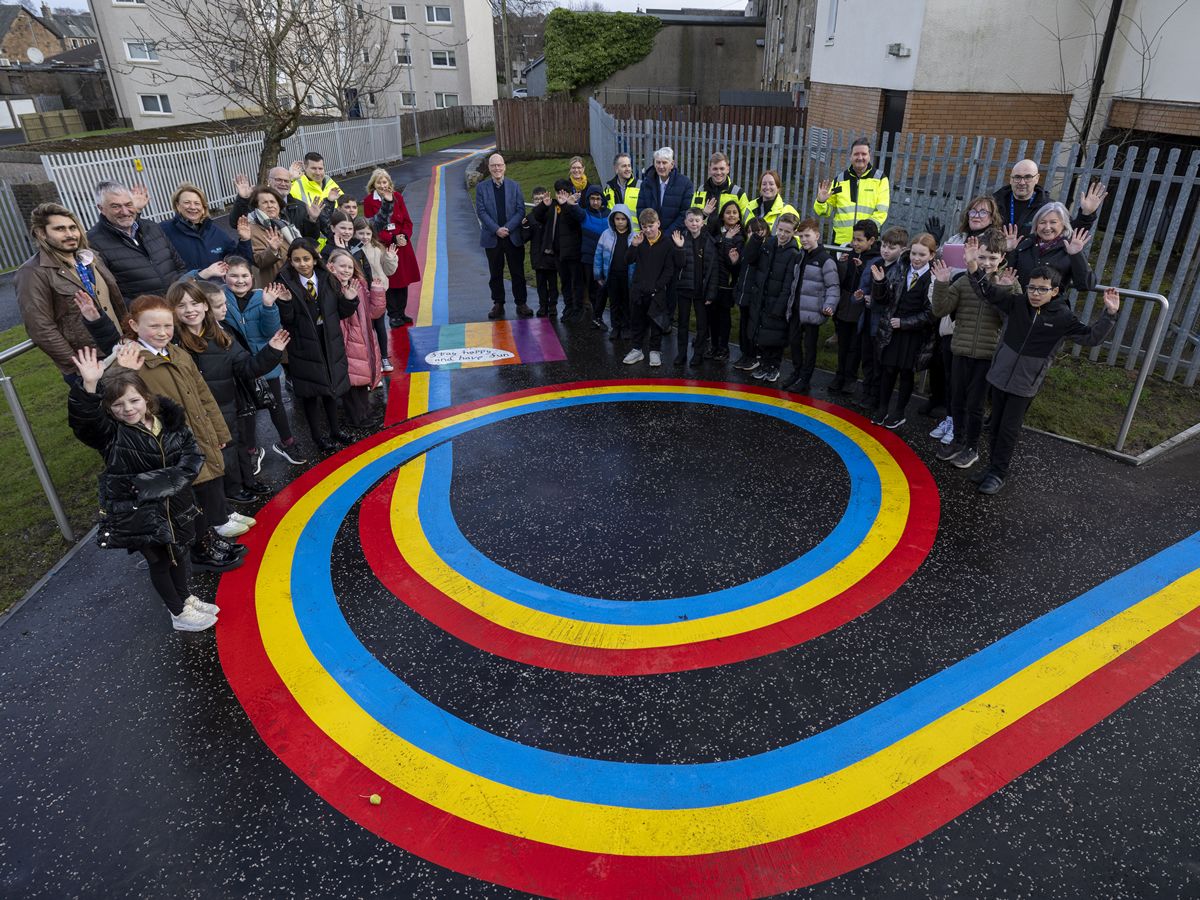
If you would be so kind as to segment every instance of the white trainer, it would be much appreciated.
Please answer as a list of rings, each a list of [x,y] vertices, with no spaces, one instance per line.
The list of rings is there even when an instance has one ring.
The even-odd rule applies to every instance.
[[[177,616],[171,613],[172,625],[174,630],[186,632],[198,632],[210,628],[217,622],[217,618],[213,615],[201,612],[185,603],[182,613]]]
[[[189,595],[184,602],[186,606],[208,615],[216,616],[220,612],[220,608],[215,604],[202,601],[195,595]]]
[[[256,519],[234,512],[231,513],[228,521],[243,525],[244,525],[248,528],[254,527],[257,523]]]
[[[641,350],[634,348],[627,353],[623,360],[623,364],[635,364],[641,361],[645,358],[644,354]]]
[[[930,437],[941,440],[948,430],[952,430],[953,426],[953,422],[951,417],[947,416],[937,424],[937,425],[930,433]]]
[[[652,350],[649,354],[649,365],[652,367],[659,367],[662,363],[661,352]]]
[[[253,475],[256,476],[260,474],[263,460],[265,456],[265,448],[259,447],[253,453]]]
[[[215,530],[220,537],[228,539],[235,538],[244,534],[249,530],[249,526],[235,521],[231,519],[222,525],[215,528]]]
[[[940,443],[944,445],[951,445],[954,441],[955,433],[952,421],[940,439]]]

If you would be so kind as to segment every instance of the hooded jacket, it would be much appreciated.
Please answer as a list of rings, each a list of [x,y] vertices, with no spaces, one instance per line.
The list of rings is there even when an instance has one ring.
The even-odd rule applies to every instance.
[[[801,252],[793,240],[781,247],[777,239],[770,237],[763,248],[754,275],[754,286],[750,298],[750,326],[752,339],[757,346],[766,348],[783,347],[789,342],[789,315],[799,274]]]
[[[75,383],[68,394],[68,422],[79,440],[102,453],[106,465],[99,479],[100,519],[97,542],[103,547],[138,549],[153,545],[189,545],[194,539],[193,521],[198,515],[191,487],[205,459],[187,425],[183,409],[167,397],[159,397],[161,431],[156,435],[142,424],[130,425],[119,422],[103,409],[102,397]]]
[[[249,382],[268,373],[279,366],[283,353],[268,345],[262,347],[252,355],[246,351],[236,339],[230,336],[230,345],[222,348],[217,340],[207,340],[205,350],[197,352],[180,348],[190,353],[224,418],[227,426],[233,431],[238,402],[238,381]]]
[[[583,210],[585,215],[581,223],[581,239],[580,260],[591,270],[598,239],[607,229],[609,225],[609,211],[605,206],[598,210],[593,210],[590,205],[590,196],[599,195],[603,200],[603,192],[597,185],[590,185],[585,189],[579,204]]]
[[[1074,315],[1061,291],[1051,301],[1036,309],[1031,306],[1022,292],[1001,291],[990,281],[976,281],[983,297],[999,311],[1005,322],[986,380],[995,388],[1023,397],[1034,397],[1039,390],[1061,345],[1069,338],[1082,346],[1097,346],[1105,340],[1115,325],[1116,319],[1105,310],[1091,325],[1084,324]]]
[[[994,306],[983,299],[978,283],[989,279],[981,268],[973,273],[969,272],[948,283],[934,280],[932,310],[935,317],[953,316],[955,324],[951,345],[952,355],[974,359],[991,359],[995,353],[1002,325],[1001,317]],[[1019,287],[1015,284],[1006,288],[995,286],[996,293],[1020,293]]]
[[[616,175],[605,184],[604,193],[606,206],[613,210],[619,205],[624,205],[630,209],[636,209],[640,187],[640,183],[635,174],[631,174],[630,178],[623,184]],[[631,230],[637,230],[637,222],[636,217],[631,217]]]
[[[263,303],[261,289],[253,289],[248,296],[244,311],[233,292],[226,287],[226,316],[222,324],[227,330],[235,332],[243,338],[249,352],[256,353],[264,347],[281,327],[278,303],[268,306]],[[261,377],[272,379],[282,377],[283,373],[281,366],[276,366]]]
[[[608,279],[616,252],[626,253],[628,246],[628,242],[633,233],[632,228],[633,220],[630,208],[623,204],[619,204],[609,212],[607,219],[609,227],[598,237],[592,268],[592,274],[594,279]],[[613,223],[613,217],[618,213],[625,215],[629,223],[624,238],[624,246],[619,246],[620,237]],[[628,281],[632,285],[636,265],[626,265]]]
[[[701,187],[695,193],[692,199],[692,206],[703,209],[710,198],[716,199],[716,207],[713,214],[713,218],[717,217],[729,201],[737,202],[740,210],[744,210],[748,202],[747,196],[744,190],[727,176],[724,184],[718,186],[712,181],[711,177],[706,179]]]
[[[851,168],[847,168],[832,186],[830,196],[826,202],[814,201],[813,210],[820,217],[832,216],[836,244],[847,244],[852,240],[854,223],[863,219],[873,219],[882,229],[887,218],[890,202],[890,186],[888,177],[873,166],[860,175]]]
[[[360,283],[358,306],[352,315],[340,321],[347,362],[350,386],[374,388],[382,377],[382,363],[381,354],[375,338],[372,320],[386,313],[386,292],[372,290]]]
[[[812,251],[802,251],[799,276],[795,302],[790,309],[789,319],[793,313],[802,325],[822,325],[828,318],[821,310],[827,308],[836,310],[840,297],[840,284],[837,264],[829,253],[821,246]]]

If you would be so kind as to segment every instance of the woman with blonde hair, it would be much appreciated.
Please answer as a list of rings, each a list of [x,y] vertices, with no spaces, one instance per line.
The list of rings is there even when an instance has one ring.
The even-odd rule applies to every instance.
[[[209,203],[202,189],[193,184],[184,182],[172,195],[171,204],[176,216],[161,225],[162,230],[189,268],[200,272],[221,261],[226,256],[236,254],[249,258],[252,254],[250,222],[244,217],[238,220],[236,238],[214,222],[209,215]]]
[[[403,187],[397,187],[386,170],[380,168],[373,171],[367,185],[367,193],[362,202],[363,216],[369,221],[382,246],[395,248],[397,260],[395,270],[388,276],[387,299],[387,310],[390,326],[394,328],[410,324],[414,321],[407,315],[408,286],[420,280],[421,274],[412,244],[413,223],[402,196]]]
[[[585,162],[581,156],[573,156],[569,162],[569,178],[574,193],[582,196],[589,183],[586,172]]]

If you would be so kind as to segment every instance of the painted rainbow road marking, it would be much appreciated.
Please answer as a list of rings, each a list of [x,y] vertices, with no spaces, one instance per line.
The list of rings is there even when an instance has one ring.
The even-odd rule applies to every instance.
[[[360,515],[360,538],[370,567],[390,591],[438,626],[487,651],[541,667],[601,675],[647,674],[712,666],[762,655],[812,638],[855,617],[890,595],[923,562],[936,535],[939,503],[932,476],[903,441],[842,408],[757,388],[661,380],[562,385],[512,395],[475,405],[470,415],[477,424],[563,406],[635,401],[708,404],[771,415],[800,427],[826,442],[846,464],[852,486],[846,512],[831,534],[806,555],[770,574],[733,588],[700,596],[631,603],[575,595],[525,579],[497,566],[465,540],[449,512],[450,443],[433,445],[423,459],[413,455],[365,499]],[[464,430],[456,422],[450,436]]]
[[[373,437],[310,470],[260,513],[246,565],[222,579],[219,651],[230,682],[264,740],[300,777],[336,808],[389,841],[453,870],[534,893],[556,896],[652,896],[686,891],[715,897],[767,895],[831,878],[908,845],[973,806],[1200,651],[1200,534],[1192,536],[891,699],[826,731],[763,754],[696,765],[652,765],[571,757],[491,735],[433,705],[368,654],[339,613],[328,565],[333,539],[346,514],[380,479],[506,402],[605,386],[561,386],[440,410]],[[734,604],[711,620],[754,610]],[[361,799],[374,791],[384,798],[377,808]],[[766,399],[771,391],[736,392]]]
[[[407,367],[409,373],[513,364],[559,361],[565,360],[566,356],[554,327],[548,319],[518,319],[494,321],[437,325],[407,328],[409,347]],[[452,362],[435,365],[427,361],[427,355],[439,350],[456,350],[465,348],[492,348],[512,354],[508,358],[496,360]]]

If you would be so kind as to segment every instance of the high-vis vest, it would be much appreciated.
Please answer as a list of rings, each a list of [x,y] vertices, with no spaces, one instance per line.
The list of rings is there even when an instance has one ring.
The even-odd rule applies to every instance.
[[[764,212],[760,212],[758,208],[758,197],[746,203],[742,222],[747,223],[754,217],[762,217],[773,231],[775,222],[782,213],[790,213],[799,217],[798,211],[791,205],[785,202],[780,194],[776,196],[770,207]]]
[[[618,196],[614,185],[617,180],[615,177],[607,182],[604,189],[605,206],[609,209],[613,209],[616,205],[621,204],[628,206],[630,210],[636,210],[640,188],[640,184],[636,176],[631,176],[625,186],[623,197]],[[633,229],[638,229],[638,224],[635,219],[631,224]]]
[[[290,191],[290,196],[301,200],[307,203],[325,201],[333,187],[340,190],[340,186],[331,177],[326,176],[323,185],[309,179],[307,175],[303,175],[292,183]]]
[[[835,244],[848,244],[853,236],[853,227],[856,222],[865,219],[873,219],[879,226],[881,231],[887,218],[890,200],[890,188],[888,178],[872,168],[859,177],[855,177],[851,169],[847,169],[833,185],[829,199],[824,203],[815,200],[812,208],[818,216],[825,217],[832,215]]]
[[[748,201],[745,193],[741,187],[730,182],[726,184],[724,190],[720,193],[714,215],[719,215],[721,211],[729,201],[736,201],[740,211],[743,215]],[[691,206],[703,209],[708,196],[703,184],[700,190],[695,192]]]

